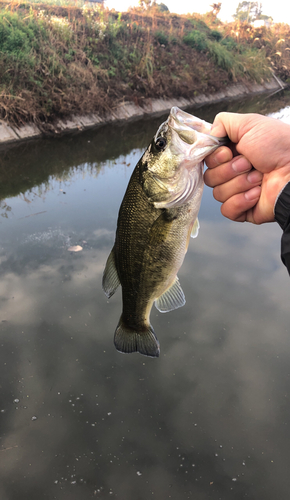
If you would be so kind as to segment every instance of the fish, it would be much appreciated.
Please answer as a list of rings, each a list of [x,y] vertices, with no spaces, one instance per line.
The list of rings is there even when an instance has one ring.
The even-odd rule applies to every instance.
[[[204,186],[203,175],[204,158],[216,149],[227,142],[227,138],[218,138],[210,135],[211,124],[173,106],[167,120],[160,125],[152,140],[137,164],[132,174],[119,210],[115,240],[114,245],[108,257],[103,275],[102,286],[105,295],[110,298],[121,283],[123,310],[114,335],[114,343],[117,350],[123,353],[138,352],[149,357],[160,357],[160,345],[150,321],[150,314],[153,304],[162,313],[177,309],[185,304],[185,297],[177,275],[186,254],[190,238],[198,236],[199,226],[198,215]]]

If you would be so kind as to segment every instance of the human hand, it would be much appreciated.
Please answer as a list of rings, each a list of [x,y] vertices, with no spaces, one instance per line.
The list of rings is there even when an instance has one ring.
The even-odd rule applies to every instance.
[[[213,196],[222,203],[221,211],[224,216],[232,220],[242,222],[246,221],[258,224],[274,221],[274,208],[276,199],[280,192],[290,179],[290,126],[278,120],[256,114],[219,113],[216,117],[213,124],[211,134],[220,137],[228,136],[232,142],[232,150],[227,147],[219,148],[205,159],[208,168],[204,175],[205,182],[209,187],[213,187]]]

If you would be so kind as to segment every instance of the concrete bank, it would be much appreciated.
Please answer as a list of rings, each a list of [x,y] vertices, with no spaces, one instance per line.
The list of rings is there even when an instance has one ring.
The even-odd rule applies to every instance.
[[[65,120],[58,120],[54,125],[54,131],[56,135],[59,135],[71,132],[80,131],[110,123],[126,120],[136,120],[148,115],[165,113],[170,110],[172,106],[177,106],[183,109],[192,106],[200,106],[206,104],[214,103],[229,99],[242,97],[248,95],[284,89],[284,85],[276,76],[271,81],[261,84],[241,83],[230,86],[225,89],[214,94],[207,95],[201,94],[191,99],[180,98],[172,99],[157,99],[147,100],[142,107],[136,105],[130,102],[125,102],[119,105],[108,114],[101,117],[96,114],[81,116],[73,116],[69,119]],[[0,120],[0,147],[22,141],[41,137],[46,135],[34,124],[27,124],[18,128]]]

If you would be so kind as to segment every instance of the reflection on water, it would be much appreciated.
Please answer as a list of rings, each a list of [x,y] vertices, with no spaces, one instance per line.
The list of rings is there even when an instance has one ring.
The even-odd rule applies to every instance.
[[[192,241],[179,277],[187,299],[185,307],[165,315],[152,310],[152,322],[163,348],[158,360],[135,355],[122,355],[114,350],[113,337],[121,306],[120,290],[108,303],[101,289],[101,278],[107,256],[113,242],[118,209],[131,173],[142,151],[163,118],[97,130],[66,138],[33,142],[2,152],[0,169],[1,231],[0,255],[1,347],[0,370],[1,397],[0,406],[1,431],[0,436],[1,500],[42,499],[74,500],[95,498],[148,499],[223,499],[287,500],[289,496],[289,399],[290,375],[289,278],[279,256],[281,230],[275,223],[257,227],[245,224],[239,225],[223,219],[209,189],[205,189],[200,215],[201,228],[199,237]],[[284,94],[283,103],[259,97],[249,103],[233,103],[194,111],[211,122],[216,112],[223,109],[276,113],[290,104]],[[67,251],[71,245],[82,245],[83,251],[76,253]]]

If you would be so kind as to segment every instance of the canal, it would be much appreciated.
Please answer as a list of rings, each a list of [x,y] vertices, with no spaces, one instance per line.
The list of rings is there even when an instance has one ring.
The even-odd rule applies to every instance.
[[[164,117],[154,117],[146,120],[101,128],[57,139],[47,138],[0,151],[0,496],[1,500],[78,500],[99,499],[143,500],[154,499],[268,500],[289,498],[290,388],[290,338],[289,275],[280,260],[281,228],[275,223],[256,227],[249,224],[237,224],[222,217],[219,204],[213,199],[211,189],[205,187],[199,218],[201,227],[198,238],[192,240],[179,276],[187,301],[183,308],[164,315],[152,308],[151,320],[161,345],[161,358],[153,359],[136,354],[123,356],[114,349],[113,336],[121,311],[121,290],[108,301],[102,290],[101,281],[106,260],[113,243],[119,206],[134,167]],[[276,94],[189,110],[211,122],[218,111],[260,112],[290,122],[290,96]]]

